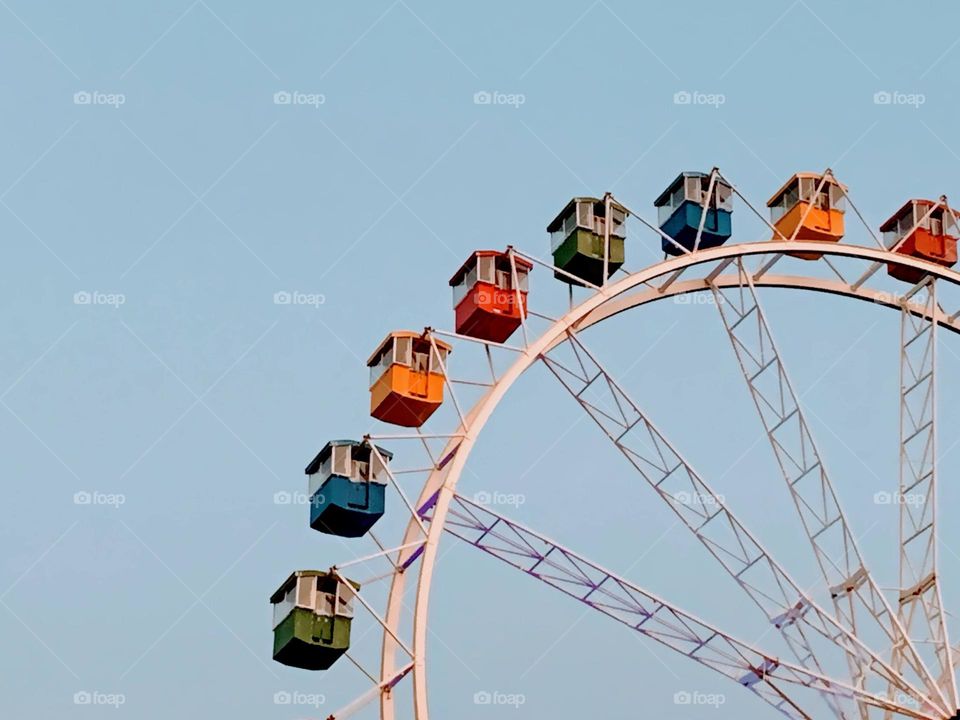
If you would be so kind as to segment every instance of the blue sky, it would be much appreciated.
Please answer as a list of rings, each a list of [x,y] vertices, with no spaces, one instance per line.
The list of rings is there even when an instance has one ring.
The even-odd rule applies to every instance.
[[[832,167],[874,229],[908,198],[956,194],[958,11],[953,3],[845,2],[629,3],[618,0],[461,4],[404,0],[363,3],[150,2],[36,3],[0,2],[0,234],[3,238],[0,368],[0,447],[6,460],[7,514],[0,528],[0,625],[5,642],[0,697],[10,717],[324,717],[364,686],[346,662],[319,676],[271,663],[268,596],[293,568],[328,566],[364,551],[310,531],[303,507],[275,503],[275,493],[304,490],[302,469],[326,440],[369,432],[365,359],[389,329],[452,326],[448,278],[473,249],[514,245],[543,258],[549,251],[545,226],[572,196],[611,192],[652,219],[652,200],[680,170],[720,167],[758,207],[795,171]],[[609,717],[770,717],[767,708],[739,689],[447,538],[433,595],[430,677],[434,718]],[[551,378],[542,371],[520,383],[483,433],[462,490],[521,493],[525,503],[506,512],[750,640],[764,633],[763,621],[587,421]],[[713,307],[662,303],[598,327],[589,340],[634,395],[801,578],[815,581],[795,519]],[[896,485],[897,316],[848,301],[773,291],[764,294],[774,329],[852,519],[887,586],[896,579],[896,517],[869,498]],[[634,222],[627,243],[627,268],[636,270],[660,259],[658,238]],[[942,383],[942,475],[957,470],[950,429],[955,418],[949,376]],[[565,290],[540,268],[531,279],[531,304],[562,302]],[[734,241],[768,237],[738,199]],[[675,693],[725,693],[723,707],[676,705]],[[477,692],[523,695],[523,706],[475,704]],[[945,592],[955,592],[958,554],[943,550]],[[317,707],[277,704],[277,692],[315,697]],[[123,698],[123,704],[76,704],[76,692]],[[940,353],[944,376],[958,369],[958,348]],[[942,543],[960,551],[958,533],[944,527]],[[277,304],[276,293],[300,293],[302,304]],[[850,242],[870,240],[851,218]],[[399,503],[383,531],[399,532]],[[945,482],[943,507],[960,498]]]

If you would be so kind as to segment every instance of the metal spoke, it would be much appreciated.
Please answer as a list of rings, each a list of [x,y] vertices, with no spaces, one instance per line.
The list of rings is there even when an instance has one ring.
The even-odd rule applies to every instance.
[[[354,715],[366,706],[381,697],[390,690],[414,668],[414,662],[409,662],[391,677],[380,681],[376,681],[374,686],[346,706],[330,714],[327,720],[345,720]],[[349,659],[356,665],[355,661],[347,655]],[[367,673],[361,668],[361,672]]]
[[[900,417],[899,492],[896,498],[900,514],[899,597],[898,615],[911,640],[926,651],[927,660],[934,664],[944,694],[958,706],[954,662],[950,646],[939,581],[936,524],[936,353],[937,323],[933,320],[937,307],[935,282],[928,277],[912,289],[902,300],[900,342]],[[923,297],[924,314],[916,314],[907,307],[908,299],[917,296]],[[903,650],[895,644],[892,664],[896,670],[904,663]]]
[[[444,528],[449,533],[665,646],[737,682],[790,718],[806,720],[813,717],[786,694],[784,686],[810,688],[838,698],[855,697],[880,709],[916,718],[932,718],[938,716],[859,689],[772,656],[703,621],[558,543],[467,498],[454,493]]]
[[[859,621],[872,621],[892,645],[902,648],[900,657],[945,711],[952,703],[943,694],[869,571],[845,516],[772,336],[766,316],[757,296],[750,272],[738,260],[739,286],[725,292],[713,285],[716,304],[781,472],[814,553],[824,581],[829,590],[836,616],[844,628],[856,633]],[[867,680],[863,658],[849,652],[848,659],[854,684],[861,687]],[[861,716],[867,718],[866,709],[861,705]]]
[[[846,654],[853,654],[862,668],[886,688],[887,678],[895,678],[900,691],[912,697],[922,706],[940,706],[921,691],[897,676],[889,665],[861,642],[852,629],[839,623],[831,614],[821,609],[772,557],[726,505],[722,497],[715,493],[572,332],[568,332],[566,342],[556,347],[568,347],[573,359],[566,366],[550,354],[542,356],[545,364],[634,467],[764,613],[771,624],[778,629],[803,667],[821,674],[823,669],[808,632],[825,639]],[[601,394],[609,401],[602,407],[588,393]],[[831,706],[838,716],[844,717],[842,709],[834,701]]]
[[[551,317],[529,308],[528,317],[550,323],[542,335],[529,334],[522,347],[483,343],[490,370],[489,384],[471,409],[461,405],[457,431],[445,435],[391,432],[371,439],[411,439],[424,444],[430,462],[414,466],[427,476],[399,548],[383,621],[394,633],[384,630],[381,651],[380,687],[374,690],[383,720],[396,720],[393,686],[402,676],[412,677],[413,716],[428,720],[426,674],[429,604],[440,537],[447,523],[462,536],[469,532],[496,538],[481,514],[465,512],[453,496],[472,449],[488,420],[518,378],[533,365],[586,329],[626,310],[689,292],[712,291],[712,286],[741,288],[741,274],[723,274],[728,267],[738,268],[745,257],[779,257],[789,253],[820,253],[832,275],[755,273],[754,285],[820,292],[876,303],[878,307],[899,308],[899,299],[864,284],[873,272],[887,264],[926,273],[952,285],[960,285],[960,274],[909,256],[861,246],[786,240],[780,239],[730,244],[692,253],[685,251],[673,258],[607,282],[574,306],[571,287],[570,309]],[[806,597],[663,438],[630,403],[592,403],[596,409],[588,411],[662,497],[757,604],[764,608],[771,624],[805,641],[808,636],[836,656],[828,674],[760,654],[743,658],[734,646],[709,647],[710,652],[727,650],[727,654],[708,655],[717,670],[750,668],[736,679],[757,687],[776,705],[787,699],[771,683],[809,687],[807,694],[824,693],[836,703],[864,700],[873,707],[917,717],[942,718],[954,715],[954,708],[944,709],[915,687],[912,677],[903,678],[835,618]],[[597,586],[592,595],[599,610],[628,614],[637,605],[613,600],[601,591],[620,586],[613,575],[601,585],[603,570],[566,551],[569,566],[566,575],[550,564],[560,558],[548,545],[538,550],[533,536],[526,536],[501,548],[500,558],[543,563],[529,574],[563,586],[581,597]],[[696,649],[700,631],[710,633],[712,628],[665,607],[655,619],[669,623],[664,627],[653,625],[664,640]],[[842,669],[842,660],[853,648],[860,663],[869,663],[870,680],[891,684],[900,691],[885,698],[872,688],[856,688],[826,679]],[[567,389],[599,385],[605,376],[588,373],[590,362],[575,361],[578,368],[565,377]],[[949,331],[960,333],[960,308],[935,308],[935,321]],[[829,260],[848,261],[871,267],[852,285]],[[493,371],[490,352],[499,348],[516,354],[515,361],[500,374]],[[409,626],[412,663],[394,636]],[[404,592],[416,582],[415,605],[407,607]],[[808,717],[787,701],[788,717]],[[428,439],[444,440],[442,452],[432,451]],[[515,252],[570,278],[547,262]],[[657,599],[643,595],[647,609],[657,609]],[[428,536],[423,544],[420,520],[427,520]],[[625,399],[613,382],[608,391],[618,399]],[[766,659],[779,663],[775,668],[766,666]],[[910,312],[918,312],[916,302],[910,302]],[[686,488],[685,492],[670,493],[675,487]],[[558,375],[568,372],[556,364]],[[790,644],[794,653],[802,645]]]

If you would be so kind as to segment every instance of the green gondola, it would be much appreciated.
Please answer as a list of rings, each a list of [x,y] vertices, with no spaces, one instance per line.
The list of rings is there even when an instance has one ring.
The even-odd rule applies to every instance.
[[[606,200],[587,197],[577,197],[572,199],[548,226],[547,231],[550,235],[554,267],[563,272],[554,271],[555,278],[570,284],[600,286],[623,265],[625,257],[624,247],[627,210],[614,201],[610,201],[609,247],[607,247],[606,226]]]
[[[349,649],[354,597],[361,585],[350,580],[344,582],[335,573],[310,570],[294,571],[270,598],[274,613],[274,635],[273,660],[288,666],[311,670],[326,670]]]

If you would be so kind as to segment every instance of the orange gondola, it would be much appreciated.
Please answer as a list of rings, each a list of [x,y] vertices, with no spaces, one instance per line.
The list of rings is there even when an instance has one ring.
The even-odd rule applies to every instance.
[[[382,421],[406,427],[418,427],[424,424],[443,402],[446,357],[453,350],[450,345],[430,336],[429,332],[395,331],[387,336],[367,361],[370,372],[371,416]]]
[[[771,222],[779,234],[773,238],[778,241],[781,233],[785,238],[800,241],[839,242],[844,235],[845,189],[831,174],[826,176],[815,173],[796,173],[766,202],[771,211]],[[810,260],[820,259],[822,253],[808,252],[788,253],[794,257]]]

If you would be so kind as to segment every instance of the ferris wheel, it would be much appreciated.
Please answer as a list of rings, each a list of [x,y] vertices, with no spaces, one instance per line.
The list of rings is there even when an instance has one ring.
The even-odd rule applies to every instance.
[[[546,260],[518,248],[474,251],[452,277],[454,329],[391,332],[370,355],[370,411],[377,428],[361,438],[329,441],[307,467],[310,527],[343,540],[352,557],[327,569],[294,571],[273,595],[274,660],[300,669],[327,671],[336,661],[352,663],[370,687],[328,717],[342,720],[366,708],[386,720],[429,717],[427,652],[431,593],[441,539],[447,534],[568,597],[677,654],[677,670],[691,660],[727,678],[766,705],[770,718],[960,718],[956,673],[960,649],[952,645],[942,596],[937,537],[937,344],[940,331],[960,332],[960,274],[950,269],[956,262],[960,217],[945,198],[909,200],[874,232],[831,171],[795,174],[771,197],[763,214],[716,168],[708,172],[682,172],[655,201],[657,220],[648,220],[612,195],[573,198],[547,227],[552,258]],[[457,489],[485,425],[518,380],[534,366],[545,366],[572,404],[592,420],[610,451],[620,454],[703,548],[746,600],[743,612],[755,612],[779,638],[777,652],[743,640],[576,551],[574,536],[563,545]],[[583,334],[612,317],[664,300],[696,293],[709,295],[732,347],[748,393],[823,582],[815,589],[803,587],[760,541],[726,500],[682,454],[682,443],[666,436],[643,407],[604,366]],[[900,413],[899,488],[893,488],[899,511],[898,587],[882,589],[859,545],[778,348],[758,291],[763,287],[812,292],[874,303],[899,315]],[[665,259],[637,271],[626,270],[627,222],[655,232]],[[773,236],[760,241],[731,242],[735,199],[758,217]],[[358,634],[380,636],[376,658],[360,658],[350,649]],[[844,242],[845,223],[851,211],[865,228],[865,243]],[[563,293],[561,314],[542,312],[537,298],[551,289]],[[389,541],[377,523],[390,515],[400,519]],[[528,280],[538,270],[554,275],[533,290]]]

